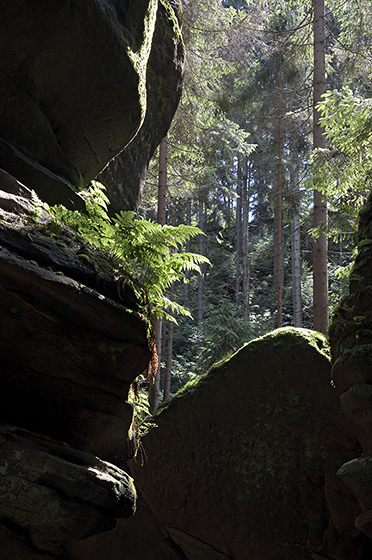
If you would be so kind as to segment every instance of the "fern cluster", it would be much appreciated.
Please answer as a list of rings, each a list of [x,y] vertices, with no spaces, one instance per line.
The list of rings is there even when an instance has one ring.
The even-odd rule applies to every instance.
[[[42,207],[47,210],[55,224],[68,226],[86,243],[107,255],[117,276],[123,284],[127,284],[134,290],[144,314],[149,318],[164,318],[176,322],[175,313],[191,316],[189,311],[181,305],[165,296],[168,288],[177,281],[188,282],[184,271],[194,271],[201,274],[200,265],[209,262],[207,258],[198,254],[187,252],[181,252],[188,239],[192,238],[202,233],[198,227],[182,225],[176,226],[163,225],[142,219],[132,211],[123,211],[110,218],[107,212],[109,201],[105,194],[103,185],[94,181],[86,196],[86,213],[67,210],[64,206]]]

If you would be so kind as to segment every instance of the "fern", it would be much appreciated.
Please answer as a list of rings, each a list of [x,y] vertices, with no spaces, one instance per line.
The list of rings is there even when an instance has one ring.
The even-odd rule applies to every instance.
[[[150,319],[155,317],[176,322],[175,314],[191,315],[187,309],[166,297],[166,290],[174,283],[179,281],[188,282],[185,271],[194,271],[201,274],[200,265],[210,263],[206,257],[198,254],[181,251],[188,240],[202,233],[198,227],[184,225],[172,226],[159,224],[136,217],[133,211],[121,212],[111,219],[106,212],[109,201],[104,192],[105,187],[97,182],[93,182],[91,188],[86,195],[86,213],[71,211],[60,205],[51,208],[44,204],[43,209],[49,211],[54,224],[68,226],[86,243],[107,255],[113,269],[123,285],[127,284],[133,289],[139,301],[142,312]]]

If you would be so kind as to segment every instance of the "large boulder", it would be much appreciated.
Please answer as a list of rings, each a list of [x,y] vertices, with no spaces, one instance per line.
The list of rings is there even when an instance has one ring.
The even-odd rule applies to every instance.
[[[4,560],[39,560],[58,557],[70,541],[87,537],[98,532],[111,529],[115,526],[117,518],[127,518],[135,512],[136,495],[132,480],[127,474],[112,464],[106,463],[91,455],[71,448],[59,442],[17,428],[0,426],[0,491],[1,495],[0,508],[0,557]]]
[[[129,463],[140,497],[137,515],[113,532],[83,540],[68,549],[65,560],[98,560],[107,551],[111,560],[165,560],[318,560],[325,558],[336,560],[361,560],[367,556],[368,540],[354,527],[354,519],[362,510],[348,486],[335,474],[342,464],[359,456],[358,446],[340,409],[337,395],[330,383],[331,366],[326,341],[320,334],[300,329],[284,328],[249,343],[229,359],[219,364],[197,381],[186,385],[156,417],[157,426],[143,440],[143,453]]]
[[[7,0],[0,5],[1,32],[0,41],[0,167],[38,193],[41,198],[52,204],[62,203],[69,207],[83,208],[83,200],[74,192],[89,183],[135,136],[143,123],[147,109],[147,91],[158,88],[158,96],[171,101],[169,114],[163,130],[168,129],[179,94],[174,84],[181,74],[170,65],[168,83],[167,76],[169,60],[173,55],[172,39],[179,43],[181,38],[175,33],[173,9],[168,7],[172,17],[166,18],[162,10],[162,22],[154,41],[159,54],[165,41],[166,55],[162,61],[157,53],[151,57],[158,66],[151,71],[147,71],[153,41],[158,8],[158,0],[82,0],[29,3],[19,0]],[[157,138],[159,133],[156,129],[147,129],[147,133]],[[154,118],[154,124],[164,119],[165,114]],[[148,74],[152,76],[151,86],[146,85]],[[158,110],[155,103],[152,110]]]

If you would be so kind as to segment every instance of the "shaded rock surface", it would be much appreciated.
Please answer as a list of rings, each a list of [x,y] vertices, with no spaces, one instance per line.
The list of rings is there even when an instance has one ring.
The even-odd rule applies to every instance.
[[[132,409],[126,402],[129,388],[134,379],[146,369],[150,354],[147,338],[147,324],[136,311],[125,306],[113,279],[100,277],[99,265],[94,272],[87,266],[79,266],[80,246],[57,244],[43,235],[40,227],[28,225],[20,218],[14,223],[14,218],[3,212],[0,230],[0,342],[2,389],[0,396],[0,421],[17,425],[51,436],[111,461],[117,455],[125,455],[127,434],[132,418]],[[127,298],[128,305],[134,298],[131,293]],[[89,250],[85,248],[84,257],[89,256]]]
[[[0,560],[37,560],[60,557],[68,543],[114,528],[117,518],[127,518],[135,512],[136,496],[132,481],[124,471],[110,463],[123,465],[130,452],[127,442],[129,427],[132,421],[132,408],[127,402],[129,388],[134,379],[146,368],[150,355],[147,338],[147,324],[137,311],[137,306],[133,293],[120,290],[101,256],[79,244],[67,229],[58,235],[58,241],[46,227],[30,218],[35,209],[26,199],[0,191],[0,221],[0,371],[2,386],[0,399]],[[3,172],[0,176],[0,183],[16,181]]]
[[[129,464],[140,496],[137,515],[114,532],[89,538],[69,547],[63,560],[97,560],[110,550],[110,560],[122,560],[124,543],[137,543],[125,549],[126,559],[137,560],[227,560],[311,560],[325,558],[336,560],[365,560],[371,552],[368,541],[354,525],[354,520],[362,511],[356,497],[336,473],[342,464],[358,457],[357,441],[350,434],[348,424],[340,409],[337,394],[330,384],[330,362],[324,337],[310,331],[286,328],[249,343],[229,359],[214,368],[197,382],[189,383],[156,417],[157,426],[143,440],[143,465],[139,457]]]
[[[129,476],[120,469],[89,454],[78,451],[53,440],[14,427],[0,426],[0,557],[4,560],[38,560],[44,558],[55,558],[62,553],[67,543],[74,539],[80,539],[114,527],[116,518],[127,518],[135,512],[136,495],[133,484]]]
[[[123,466],[130,453],[127,441],[133,410],[127,402],[129,386],[149,363],[148,325],[138,311],[135,295],[113,277],[107,258],[72,238],[67,230],[46,234],[46,228],[28,219],[33,212],[31,189],[48,203],[83,209],[83,199],[78,193],[142,131],[124,162],[126,176],[118,187],[108,184],[108,193],[115,211],[136,205],[148,161],[169,125],[180,96],[183,51],[177,17],[178,2],[160,2],[156,0],[80,0],[30,3],[16,0],[0,3],[1,34],[0,39],[0,370],[2,385],[0,396],[0,560],[36,560],[59,557],[68,543],[114,527],[117,519],[133,515],[136,497],[129,476],[106,460]]]
[[[180,64],[181,56],[173,64],[174,42],[180,44],[179,31],[175,32],[173,11],[169,6],[169,17],[162,11],[155,39],[154,34],[158,8],[158,0],[80,0],[52,2],[43,1],[31,6],[20,0],[0,4],[2,30],[0,41],[0,167],[37,192],[41,198],[51,204],[60,203],[72,208],[81,208],[85,205],[75,191],[85,186],[134,138],[144,121],[149,99],[151,116],[147,117],[146,132],[147,142],[156,144],[159,134],[164,134],[169,126],[179,97]],[[144,160],[151,154],[146,146],[142,155],[137,145],[136,155],[126,160],[126,165],[132,165],[127,177],[143,175]],[[133,183],[134,194],[114,192],[118,207],[127,200],[136,200],[139,186]],[[157,50],[151,57],[152,68],[147,70],[153,43]]]
[[[147,91],[147,107],[145,119],[138,133],[131,143],[105,169],[97,178],[106,186],[111,204],[108,211],[113,214],[123,210],[132,209],[136,207],[139,201],[145,181],[149,162],[160,142],[166,134],[180,99],[183,69],[183,62],[184,50],[179,25],[180,11],[178,2],[165,3],[160,1],[154,36],[154,40],[148,64],[146,85]]]
[[[360,443],[364,456],[343,466],[339,472],[340,477],[349,485],[358,499],[363,513],[354,519],[356,526],[372,539],[372,503],[370,499],[372,492],[371,464],[372,456],[372,192],[359,214],[359,236],[358,253],[349,278],[349,293],[341,302],[335,312],[329,331],[333,362],[332,375],[337,391],[340,396],[341,408],[351,424],[353,433]]]

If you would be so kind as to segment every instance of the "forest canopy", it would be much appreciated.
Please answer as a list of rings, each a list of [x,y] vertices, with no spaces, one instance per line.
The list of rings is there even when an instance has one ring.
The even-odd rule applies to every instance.
[[[90,224],[81,219],[76,227],[89,241],[114,251],[120,272],[130,278],[138,296],[146,284],[145,299],[153,317],[160,363],[155,394],[150,398],[153,408],[190,379],[200,374],[248,341],[279,326],[307,327],[327,333],[328,319],[348,286],[347,275],[355,254],[358,213],[370,190],[372,146],[371,89],[372,64],[370,3],[314,0],[251,1],[237,0],[183,0],[183,36],[186,52],[184,81],[182,97],[170,129],[151,162],[138,212],[107,218],[103,191],[90,190],[95,202],[91,207]],[[59,209],[57,219],[70,219]],[[124,229],[129,237],[118,240]]]
[[[162,360],[165,369],[166,356],[173,355],[173,389],[187,378],[204,372],[214,362],[252,338],[280,325],[302,326],[326,331],[329,316],[348,286],[347,274],[354,257],[359,209],[370,191],[371,85],[372,57],[370,49],[372,16],[369,2],[301,1],[188,0],[183,2],[183,33],[186,50],[186,63],[183,96],[167,137],[166,170],[167,223],[196,225],[206,234],[189,242],[188,248],[208,257],[213,267],[202,266],[202,275],[192,274],[188,285],[175,287],[175,298],[191,310],[194,320],[185,317],[170,336],[163,324]],[[160,158],[158,154],[152,161],[140,208],[142,216],[156,220]],[[315,300],[322,296],[323,317],[317,324]],[[315,247],[322,238],[323,256],[317,260]],[[328,275],[327,285],[318,285],[318,274]],[[316,219],[314,209],[323,206],[321,217]],[[167,339],[173,351],[166,353]],[[320,94],[314,86],[321,82]]]

